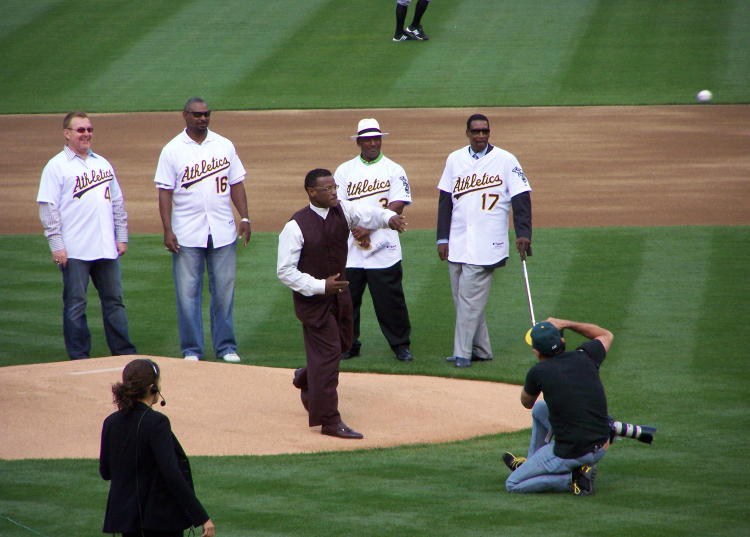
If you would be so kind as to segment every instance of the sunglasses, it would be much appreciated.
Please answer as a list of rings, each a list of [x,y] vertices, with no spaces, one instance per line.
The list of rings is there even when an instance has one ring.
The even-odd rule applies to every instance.
[[[470,129],[469,132],[474,135],[481,134],[489,135],[490,133],[490,129]]]
[[[92,126],[87,128],[83,127],[79,127],[74,129],[72,128],[67,128],[68,130],[72,130],[78,133],[82,134],[87,132],[92,134],[94,130]]]
[[[192,116],[193,117],[197,119],[198,118],[204,117],[209,118],[211,114],[211,113],[210,109],[209,111],[201,112],[189,112]]]

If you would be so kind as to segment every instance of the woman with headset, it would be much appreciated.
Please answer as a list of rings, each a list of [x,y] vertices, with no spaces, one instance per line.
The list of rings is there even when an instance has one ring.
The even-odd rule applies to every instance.
[[[214,537],[215,526],[194,493],[189,462],[183,449],[171,430],[169,418],[151,408],[160,396],[160,373],[157,363],[147,359],[136,359],[127,364],[123,371],[122,381],[112,385],[113,399],[118,410],[106,418],[103,424],[100,457],[100,473],[103,479],[111,481],[103,529],[104,533],[122,533],[123,537],[182,537],[185,528],[203,526],[202,537]],[[161,406],[166,405],[163,396]]]

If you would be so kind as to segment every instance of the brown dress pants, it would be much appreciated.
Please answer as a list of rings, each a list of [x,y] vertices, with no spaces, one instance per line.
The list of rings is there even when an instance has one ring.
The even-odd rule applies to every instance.
[[[351,297],[349,291],[334,295],[320,295],[306,299],[298,299],[295,295],[295,309],[297,316],[302,322],[307,365],[300,373],[298,379],[299,387],[307,395],[309,418],[309,426],[326,425],[336,425],[342,421],[338,409],[338,396],[337,392],[340,356],[346,350],[351,347],[353,336],[353,317]]]

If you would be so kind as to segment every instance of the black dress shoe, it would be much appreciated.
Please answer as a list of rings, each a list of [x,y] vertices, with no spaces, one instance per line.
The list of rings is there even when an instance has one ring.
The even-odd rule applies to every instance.
[[[364,435],[348,427],[345,423],[342,422],[336,425],[323,425],[321,429],[322,434],[340,438],[353,439],[362,439]]]
[[[344,360],[350,359],[357,356],[360,356],[360,347],[356,346],[357,347],[354,346],[347,351],[341,354],[341,359]]]
[[[403,347],[395,351],[396,358],[400,361],[404,361],[404,362],[413,360],[413,356],[408,347]]]

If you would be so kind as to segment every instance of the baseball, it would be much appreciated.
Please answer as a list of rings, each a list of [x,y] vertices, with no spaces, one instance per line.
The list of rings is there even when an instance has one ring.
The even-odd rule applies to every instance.
[[[712,100],[712,92],[709,90],[705,89],[700,91],[696,94],[696,100],[699,102],[708,102]]]

